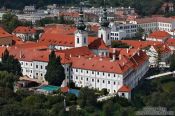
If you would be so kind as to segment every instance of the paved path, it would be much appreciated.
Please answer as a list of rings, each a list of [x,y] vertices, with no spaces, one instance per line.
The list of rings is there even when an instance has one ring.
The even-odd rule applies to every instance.
[[[161,78],[159,77],[170,75],[175,74],[175,71],[171,71],[173,72],[168,72],[155,75],[145,78],[146,79],[151,80],[149,79]]]
[[[97,98],[97,102],[99,102],[110,99],[111,98],[116,96],[116,94],[110,94],[106,96],[99,96],[101,97]]]

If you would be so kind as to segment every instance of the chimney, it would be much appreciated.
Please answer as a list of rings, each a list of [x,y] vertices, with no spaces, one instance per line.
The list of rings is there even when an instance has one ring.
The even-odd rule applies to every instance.
[[[115,55],[116,52],[114,47],[113,50],[112,61],[115,61],[116,59],[116,53]]]
[[[70,55],[70,59],[72,57],[71,53]]]
[[[115,53],[116,52],[114,47],[113,49],[113,53]]]
[[[114,62],[116,60],[116,56],[117,55],[113,54],[112,59]]]
[[[99,60],[102,61],[103,59],[101,56]]]
[[[118,58],[119,56],[119,60],[121,60],[121,54],[119,54]]]
[[[90,60],[93,58],[89,57],[89,61]]]
[[[19,56],[21,60],[22,57],[22,51],[20,49],[20,53]]]
[[[140,56],[140,51],[137,52],[138,56]]]
[[[129,53],[129,49],[127,47],[127,53]]]
[[[79,58],[81,58],[80,54],[78,57]]]

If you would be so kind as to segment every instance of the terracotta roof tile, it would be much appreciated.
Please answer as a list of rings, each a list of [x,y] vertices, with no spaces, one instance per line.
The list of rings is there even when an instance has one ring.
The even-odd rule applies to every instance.
[[[12,32],[15,33],[22,33],[24,34],[29,33],[33,33],[31,34],[36,33],[36,30],[34,28],[23,26],[19,26]]]
[[[124,85],[117,91],[120,92],[130,92],[131,90],[132,89],[128,86]]]

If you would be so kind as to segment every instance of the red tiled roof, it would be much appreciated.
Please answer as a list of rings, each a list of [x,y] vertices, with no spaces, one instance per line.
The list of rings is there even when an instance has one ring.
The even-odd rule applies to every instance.
[[[69,89],[66,85],[66,87],[62,87],[61,90],[61,92],[66,93],[70,90]]]
[[[102,72],[106,72],[113,73],[122,74],[129,70],[130,69],[136,68],[137,67],[141,65],[146,61],[148,60],[148,56],[144,52],[140,52],[140,54],[134,54],[136,55],[131,58],[133,59],[126,57],[128,56],[121,56],[121,59],[120,59],[113,61],[112,62],[110,58],[90,57],[92,58],[78,57],[74,57],[70,58],[72,59],[72,67],[75,68],[88,70],[92,70]]]
[[[128,86],[124,85],[117,91],[120,92],[130,92],[131,90],[132,89]]]
[[[66,57],[71,57],[69,56],[74,57],[80,57],[78,56],[89,57],[87,58],[92,57],[95,55],[87,48],[89,47],[77,47],[79,48],[74,48],[65,50],[61,50],[58,52],[63,53],[65,53]]]
[[[43,34],[39,41],[39,43],[41,43],[47,45],[55,45],[62,46],[75,47],[75,39],[74,35],[70,35],[56,34],[45,34],[47,33]],[[95,40],[97,39],[94,37],[90,37],[89,35],[88,39],[88,43],[90,44]]]
[[[22,26],[18,26],[13,32],[14,33],[22,33],[24,34],[29,33],[33,33],[31,34],[36,33],[36,30],[34,28]]]
[[[104,42],[101,38],[99,38],[95,40],[90,44],[89,45],[88,47],[91,49],[97,49],[108,50],[108,48]]]
[[[157,22],[161,22],[170,23],[175,21],[175,19],[171,18],[161,17],[145,17],[147,18],[135,19],[135,20],[138,24],[149,23]]]
[[[171,49],[165,44],[156,44],[158,45],[153,45],[153,46],[156,51],[162,53],[160,54],[166,53],[170,53],[171,51]]]
[[[175,39],[174,38],[170,38],[165,42],[170,46],[175,46]]]
[[[164,31],[156,31],[152,33],[147,37],[150,38],[163,39],[171,37],[170,36],[170,34],[168,32]]]
[[[139,48],[140,49],[148,47],[152,45],[161,44],[163,44],[161,42],[151,41],[145,41],[131,40],[119,40],[123,43],[125,43],[135,48]]]
[[[7,32],[1,27],[0,28],[0,38],[11,37],[13,36]]]

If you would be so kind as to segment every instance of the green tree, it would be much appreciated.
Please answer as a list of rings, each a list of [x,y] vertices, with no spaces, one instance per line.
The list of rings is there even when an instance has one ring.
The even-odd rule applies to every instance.
[[[173,54],[170,58],[170,71],[175,71],[175,54]]]
[[[17,79],[18,78],[11,73],[6,72],[8,71],[0,71],[0,86],[2,87],[13,88],[14,83]]]
[[[144,34],[144,29],[143,29],[139,27],[137,33],[135,34],[135,38],[139,40],[142,40],[142,38]]]
[[[2,17],[2,23],[6,30],[10,33],[14,30],[17,26],[22,25],[20,21],[18,20],[17,16],[10,13],[6,13],[8,14],[4,14]]]
[[[11,72],[16,75],[20,75],[18,76],[22,75],[21,70],[21,65],[19,61],[17,61],[19,60],[13,57],[15,56],[10,55],[8,50],[6,49],[2,55],[2,63],[0,68],[2,69],[0,70],[5,70],[9,72]]]
[[[112,101],[108,101],[104,104],[103,105],[103,110],[104,116],[112,116],[113,114],[114,109],[113,111],[113,109],[114,105],[113,107],[114,103]]]
[[[62,83],[65,78],[65,75],[64,68],[61,63],[61,58],[56,56],[54,49],[50,54],[49,56],[49,60],[48,64],[46,68],[47,71],[45,77],[46,81],[48,81],[48,83],[52,85],[61,86]]]
[[[83,88],[81,88],[80,93],[78,99],[78,103],[81,107],[90,106],[88,105],[92,106],[90,105],[95,106],[97,102],[97,96],[95,95],[95,91],[90,89],[87,87]]]
[[[113,47],[111,48],[129,48],[129,45],[125,43],[123,43],[120,41],[113,41],[111,46]]]

